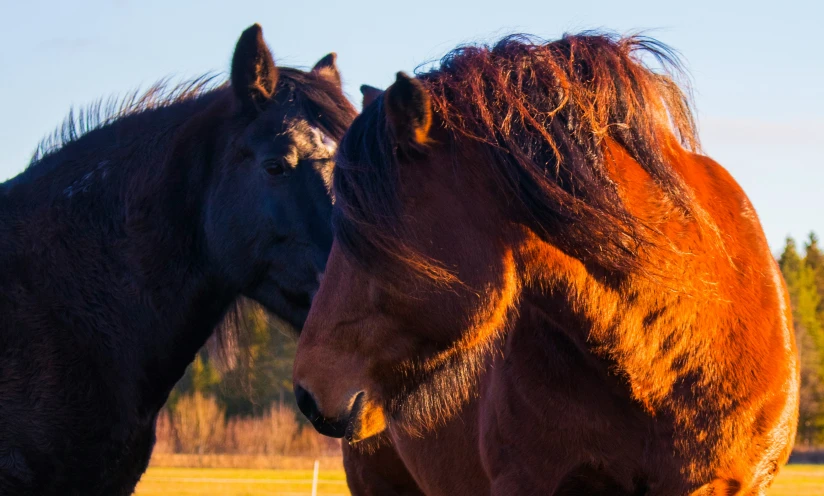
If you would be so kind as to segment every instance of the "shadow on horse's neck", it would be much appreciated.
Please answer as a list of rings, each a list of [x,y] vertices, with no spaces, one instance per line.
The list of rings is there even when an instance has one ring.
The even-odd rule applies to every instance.
[[[128,353],[136,357],[137,381],[150,409],[159,407],[178,378],[236,298],[238,292],[225,286],[206,255],[202,237],[201,211],[213,166],[210,158],[218,155],[220,125],[230,104],[227,90],[218,89],[191,100],[126,116],[66,144],[62,149],[51,153],[0,188],[0,231],[16,233],[0,245],[0,253],[25,261],[20,271],[48,273],[50,287],[42,291],[41,297],[65,309],[66,316],[60,326],[96,340],[111,340],[114,353]]]

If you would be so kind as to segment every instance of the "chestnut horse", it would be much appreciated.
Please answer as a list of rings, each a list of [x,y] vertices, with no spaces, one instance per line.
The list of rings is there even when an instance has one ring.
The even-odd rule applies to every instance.
[[[636,494],[665,495],[762,494],[790,453],[797,421],[798,367],[786,290],[750,201],[719,164],[700,154],[689,101],[676,82],[680,67],[674,53],[654,40],[587,33],[547,43],[512,36],[491,47],[466,47],[450,53],[438,68],[413,79],[399,73],[394,84],[358,116],[341,143],[334,182],[334,241],[325,274],[300,339],[293,373],[299,407],[320,432],[354,442],[347,455],[350,475],[358,475],[357,447],[379,437],[392,440],[376,467],[403,479],[398,492],[437,494]],[[655,72],[644,60],[657,60]]]
[[[148,463],[154,441],[156,416],[187,366],[223,319],[232,317],[238,297],[251,298],[296,327],[302,326],[332,243],[330,191],[334,149],[356,113],[343,95],[333,53],[325,57],[309,72],[276,66],[257,24],[242,33],[235,50],[229,84],[210,85],[203,80],[168,91],[159,85],[142,97],[67,122],[51,147],[46,146],[23,173],[0,186],[0,316],[0,495],[130,495]]]

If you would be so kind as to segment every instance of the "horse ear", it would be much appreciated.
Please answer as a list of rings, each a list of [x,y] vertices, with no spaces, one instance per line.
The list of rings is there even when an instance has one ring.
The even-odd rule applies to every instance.
[[[236,46],[232,61],[231,74],[231,82],[235,95],[244,107],[260,111],[267,101],[274,95],[278,77],[278,71],[271,53],[264,41],[260,25],[254,24],[242,33]]]
[[[378,98],[383,92],[383,90],[373,87],[369,85],[363,85],[360,87],[360,91],[362,94],[362,108],[364,108]]]
[[[394,132],[396,138],[400,144],[422,145],[427,143],[432,120],[431,113],[431,105],[429,96],[422,84],[416,79],[411,78],[402,71],[396,74],[396,81],[384,93],[384,99],[388,120]]]
[[[311,72],[335,84],[340,87],[342,83],[340,74],[336,64],[337,55],[333,52],[331,52],[318,61],[313,68]]]

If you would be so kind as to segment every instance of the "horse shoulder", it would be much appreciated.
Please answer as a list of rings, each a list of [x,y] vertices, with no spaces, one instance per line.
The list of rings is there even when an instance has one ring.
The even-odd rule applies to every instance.
[[[718,282],[727,288],[727,297],[736,302],[735,311],[738,319],[753,321],[748,330],[771,336],[772,344],[766,349],[773,351],[773,344],[782,344],[777,348],[792,352],[789,333],[791,317],[787,292],[774,257],[771,252],[754,207],[740,186],[725,168],[709,157],[695,154],[687,154],[681,172],[694,193],[696,201],[707,214],[714,225],[720,243],[717,247],[707,243],[707,258],[713,258]]]
[[[797,361],[786,289],[754,209],[746,194],[727,170],[711,158],[673,147],[667,160],[686,185],[693,211],[686,215],[661,193],[648,173],[624,151],[613,146],[613,172],[628,210],[665,235],[662,249],[650,250],[656,267],[668,267],[661,282],[637,280],[633,285],[634,304],[622,307],[623,318],[613,342],[637,400],[653,410],[670,411],[680,428],[679,450],[710,459],[723,453],[734,454],[726,478],[757,486],[773,478],[774,467],[786,460],[794,429],[793,416],[797,402]],[[695,468],[693,481],[716,477],[709,465]],[[668,285],[668,291],[661,291],[661,284]]]
[[[727,476],[751,487],[765,487],[774,476],[777,466],[786,461],[795,429],[794,414],[798,398],[797,360],[787,291],[753,205],[741,187],[724,167],[709,157],[685,152],[679,163],[679,171],[694,195],[694,201],[705,213],[712,229],[704,230],[702,255],[719,299],[715,304],[699,307],[712,316],[699,318],[696,324],[716,326],[712,346],[707,349],[709,356],[699,357],[704,365],[711,363],[724,384],[711,392],[726,418],[720,422],[725,440],[722,444],[731,443],[727,453],[737,453]],[[728,440],[749,438],[746,442],[736,443]]]

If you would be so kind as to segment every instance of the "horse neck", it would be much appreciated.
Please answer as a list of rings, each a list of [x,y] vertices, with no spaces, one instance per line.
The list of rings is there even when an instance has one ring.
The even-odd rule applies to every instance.
[[[652,360],[663,355],[674,360],[680,357],[705,357],[704,364],[717,353],[711,344],[725,326],[723,322],[731,317],[719,278],[728,267],[720,263],[713,233],[701,220],[683,214],[665,198],[660,190],[636,162],[624,154],[617,154],[615,177],[627,207],[645,225],[657,229],[651,244],[642,246],[637,256],[641,268],[629,274],[618,275],[582,261],[562,251],[532,232],[527,234],[518,248],[519,270],[522,275],[521,312],[516,332],[531,336],[530,347],[539,346],[547,332],[559,332],[565,335],[597,369],[609,365],[625,372],[630,379],[636,399],[653,410],[674,386],[671,382],[676,375],[668,375],[650,365]],[[692,365],[684,365],[682,372],[687,373]]]
[[[594,329],[608,325],[614,315],[616,301],[605,302],[605,298],[614,294],[614,286],[592,274],[587,266],[531,233],[527,240],[516,252],[521,279],[519,305],[529,310],[519,312],[520,317],[516,329],[541,328],[548,324],[563,331],[573,341],[580,344],[585,343]],[[613,297],[617,299],[621,296],[616,293]]]
[[[133,273],[150,308],[141,311],[155,315],[154,329],[163,330],[146,342],[147,370],[156,374],[147,383],[149,388],[158,393],[162,401],[211,334],[238,295],[238,291],[226,284],[220,270],[209,259],[203,237],[202,210],[215,165],[211,160],[222,155],[221,124],[226,121],[226,113],[231,108],[226,97],[200,109],[182,124],[171,140],[160,171],[153,171],[150,166],[139,171],[132,181],[133,193],[124,207],[126,213],[124,227],[127,237],[132,240],[130,258]]]
[[[223,121],[225,103],[219,97],[200,102],[190,102],[178,109],[160,109],[150,131],[124,136],[116,124],[96,131],[67,146],[65,158],[60,151],[46,159],[51,162],[36,165],[11,183],[10,195],[16,202],[2,217],[12,223],[27,226],[14,242],[16,253],[26,250],[35,251],[28,278],[42,277],[34,274],[48,274],[63,286],[73,288],[72,294],[45,295],[44,301],[57,301],[77,317],[65,322],[83,322],[87,317],[99,327],[117,330],[108,336],[122,341],[114,352],[127,352],[139,358],[132,373],[152,405],[159,406],[237,295],[221,284],[221,279],[206,257],[202,240],[201,209],[210,174],[209,157],[217,155],[219,123]],[[103,153],[80,155],[79,147],[106,140],[114,136],[127,147],[103,146]],[[95,335],[100,329],[85,327],[71,331]],[[138,118],[149,121],[153,110]],[[134,121],[123,124],[138,131]],[[96,295],[92,299],[79,295]]]

